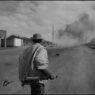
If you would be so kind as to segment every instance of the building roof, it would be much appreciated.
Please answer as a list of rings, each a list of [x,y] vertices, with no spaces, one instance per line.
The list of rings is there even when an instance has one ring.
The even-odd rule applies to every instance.
[[[4,38],[6,36],[6,32],[8,31],[5,30],[0,30],[0,38]]]
[[[27,40],[31,40],[29,38],[17,36],[16,35],[12,35],[8,37],[7,38],[7,39],[16,38]]]

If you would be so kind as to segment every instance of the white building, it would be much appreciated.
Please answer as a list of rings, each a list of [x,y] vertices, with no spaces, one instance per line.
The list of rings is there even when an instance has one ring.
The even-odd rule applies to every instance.
[[[11,36],[7,38],[7,46],[10,47],[16,47],[23,46],[30,42],[30,40],[28,38],[16,36],[15,35],[11,35]]]

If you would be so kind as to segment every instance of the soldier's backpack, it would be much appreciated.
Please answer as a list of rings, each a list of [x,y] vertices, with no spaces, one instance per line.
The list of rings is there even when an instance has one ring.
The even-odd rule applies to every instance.
[[[35,48],[35,49],[32,53],[32,48],[30,47],[26,49],[19,58],[19,79],[20,81],[24,81],[26,78],[29,71],[28,71],[30,67],[30,64],[32,68],[30,69],[33,69],[33,62],[37,52],[39,48],[40,47]],[[27,63],[27,64],[26,65],[26,63]]]

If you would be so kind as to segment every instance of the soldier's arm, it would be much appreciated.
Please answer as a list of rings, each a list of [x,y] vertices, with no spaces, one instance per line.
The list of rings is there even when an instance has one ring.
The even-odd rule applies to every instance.
[[[46,69],[48,66],[48,56],[47,51],[44,47],[43,49],[41,49],[35,59],[37,64],[36,63],[37,69]]]
[[[42,72],[48,80],[48,77],[50,79],[54,79],[54,77],[52,73],[48,71],[47,66],[48,68],[48,63],[49,63],[47,51],[46,49],[42,49],[39,53],[36,58],[38,70],[40,70],[40,72]]]

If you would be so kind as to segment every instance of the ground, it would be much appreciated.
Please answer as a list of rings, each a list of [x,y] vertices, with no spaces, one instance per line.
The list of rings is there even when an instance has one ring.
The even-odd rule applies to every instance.
[[[53,80],[47,82],[46,87],[46,92],[47,94],[52,93],[63,94],[67,93],[74,94],[92,94],[94,93],[95,95],[95,75],[94,77],[95,71],[95,50],[82,45],[83,46],[79,46],[71,48],[62,48],[48,49],[49,59],[50,60],[49,65],[49,70],[53,73],[58,75],[58,78],[53,81]],[[23,94],[28,94],[30,93],[30,89],[29,86],[21,87],[21,84],[19,80],[18,79],[18,58],[21,53],[24,49],[24,48],[20,47],[22,48],[17,48],[4,50],[0,50],[0,86],[0,94]],[[10,83],[6,86],[3,86],[2,84],[4,80],[8,80],[12,83]]]

